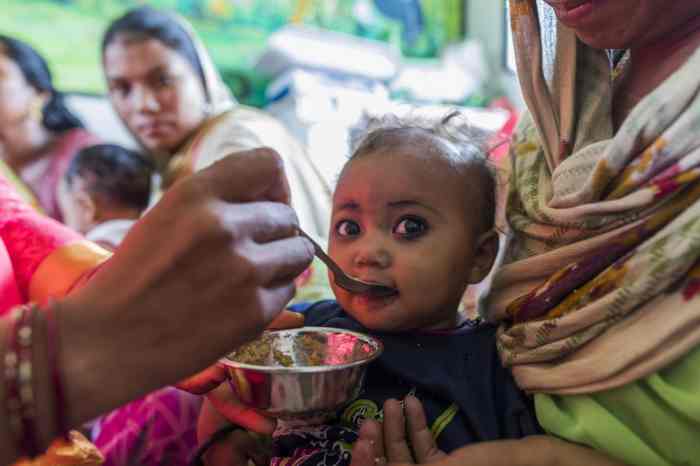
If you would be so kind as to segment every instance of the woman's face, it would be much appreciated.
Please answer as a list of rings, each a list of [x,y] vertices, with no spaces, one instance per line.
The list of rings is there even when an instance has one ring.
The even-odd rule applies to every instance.
[[[554,9],[559,20],[568,27],[574,30],[579,38],[589,45],[597,48],[616,49],[636,48],[652,44],[662,39],[687,22],[700,14],[700,2],[691,0],[544,0]]]
[[[173,153],[187,136],[200,125],[205,116],[206,99],[200,78],[188,61],[175,51],[156,39],[136,40],[129,40],[118,37],[106,47],[104,55],[104,68],[111,101],[115,109],[132,133],[148,151]]]
[[[2,52],[2,48],[0,44],[0,154],[10,154],[22,152],[24,143],[23,136],[24,132],[20,130],[32,113],[32,105],[41,105],[42,97],[26,80],[19,67],[15,62]]]

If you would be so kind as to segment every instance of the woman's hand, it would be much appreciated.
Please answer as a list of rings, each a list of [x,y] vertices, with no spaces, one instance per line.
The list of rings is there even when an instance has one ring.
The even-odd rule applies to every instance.
[[[228,372],[224,365],[217,363],[204,370],[176,384],[175,386],[180,389],[196,395],[203,395],[208,393],[215,389],[228,379]]]
[[[404,402],[405,410],[397,400],[387,400],[383,405],[384,420],[381,424],[372,420],[367,420],[363,423],[359,433],[359,438],[353,449],[352,466],[376,466],[377,462],[405,463],[407,464],[436,462],[444,459],[448,456],[437,447],[427,424],[425,413],[421,403],[414,396],[407,396]]]
[[[228,378],[228,373],[225,367],[217,363],[202,371],[176,384],[178,388],[198,395],[205,394],[215,389]],[[303,326],[304,322],[304,318],[302,314],[295,312],[284,310],[268,325],[267,330],[276,330],[296,328]]]
[[[208,433],[212,430],[212,424],[221,427],[229,423],[243,427],[248,430],[261,434],[271,434],[274,430],[276,424],[275,420],[262,415],[255,411],[244,406],[236,397],[229,385],[220,386],[228,377],[228,373],[224,366],[217,364],[177,384],[178,388],[197,394],[206,394],[207,398],[205,402],[206,409],[202,410],[200,417],[200,427]],[[302,327],[304,323],[304,318],[302,314],[285,310],[276,317],[268,326],[267,330],[277,330]],[[214,411],[205,415],[204,411]]]
[[[224,439],[212,445],[203,456],[204,464],[208,466],[249,466],[251,462],[257,466],[262,466],[269,465],[270,457],[270,452],[259,438],[244,430],[235,430]]]
[[[456,450],[448,455],[438,449],[429,430],[421,403],[413,397],[407,397],[405,401],[405,418],[399,403],[394,400],[387,401],[384,406],[384,421],[382,425],[374,421],[365,421],[360,431],[360,436],[353,449],[352,456],[352,466],[376,466],[388,463],[395,466],[425,463],[431,463],[435,466],[591,466],[624,466],[624,464],[616,461],[592,449],[548,436],[532,436],[517,440],[505,440],[477,443]]]
[[[245,406],[237,399],[232,389],[227,383],[206,394],[206,400],[227,423],[233,423],[246,429],[257,433],[270,435],[274,431],[276,424],[276,420],[262,415],[253,409]]]
[[[306,240],[296,235],[297,221],[294,211],[288,206],[289,192],[279,156],[269,149],[257,149],[227,158],[179,182],[136,224],[115,254],[83,288],[59,303],[57,315],[60,321],[60,365],[63,369],[70,420],[73,426],[158,387],[181,380],[207,367],[229,351],[256,336],[279,314],[294,293],[293,279],[307,267],[313,256],[313,249]]]
[[[198,421],[197,430],[197,437],[200,448],[206,448],[203,458],[205,464],[211,466],[247,466],[249,460],[260,466],[269,464],[270,454],[269,447],[262,441],[265,438],[242,429],[238,429],[220,438],[221,431],[229,428],[230,422],[213,406],[208,397],[203,404]],[[204,446],[209,443],[208,447]]]

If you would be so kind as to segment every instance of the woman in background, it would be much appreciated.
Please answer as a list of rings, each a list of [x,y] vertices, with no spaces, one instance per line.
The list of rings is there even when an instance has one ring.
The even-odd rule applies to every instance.
[[[261,111],[239,105],[225,86],[209,55],[184,19],[148,6],[131,10],[111,23],[104,35],[102,45],[102,60],[112,106],[134,138],[153,159],[163,184],[156,188],[156,197],[184,179],[232,153],[264,146],[274,148],[281,155],[291,191],[291,203],[297,213],[301,227],[311,234],[324,239],[329,223],[330,191],[315,169],[303,148],[277,120]],[[177,419],[177,428],[159,429],[153,422],[152,409],[174,410],[166,406],[165,401],[145,400],[120,409],[118,415],[105,418],[101,424],[101,431],[94,439],[111,465],[110,458],[122,452],[125,459],[138,455],[147,464],[179,464],[188,458],[180,452],[179,457],[169,457],[168,450],[183,452],[196,446],[195,437],[196,418],[189,410],[159,419]],[[297,279],[298,290],[297,295],[301,299],[319,299],[330,294],[324,269],[315,264]],[[126,431],[120,427],[128,417],[142,427],[138,430]],[[167,402],[176,407],[173,397],[180,399],[184,396],[171,391]],[[220,392],[213,391],[208,398],[217,400]],[[109,427],[114,421],[116,428]]]
[[[238,104],[224,84],[209,55],[184,19],[149,7],[141,7],[128,12],[110,25],[103,38],[102,47],[103,66],[112,104],[132,135],[153,158],[162,177],[162,189],[167,189],[179,180],[234,152],[265,146],[275,149],[283,159],[292,194],[292,204],[299,217],[300,225],[309,233],[325,239],[329,221],[330,191],[303,148],[280,122],[262,111]]]
[[[73,155],[80,149],[97,142],[97,138],[83,128],[81,121],[67,108],[62,94],[53,87],[51,74],[45,60],[28,44],[8,36],[0,35],[0,156],[16,176],[7,176],[28,201],[39,206],[48,216],[62,221],[57,201],[58,186]],[[8,174],[5,166],[4,173]]]

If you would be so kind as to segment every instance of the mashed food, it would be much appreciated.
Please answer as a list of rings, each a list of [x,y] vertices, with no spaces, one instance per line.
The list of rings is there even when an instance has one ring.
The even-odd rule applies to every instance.
[[[325,365],[341,365],[365,359],[373,353],[373,347],[354,335],[338,332],[321,333],[301,331],[297,333],[266,333],[257,339],[244,345],[229,356],[230,360],[240,363],[259,366],[276,367],[309,367]]]

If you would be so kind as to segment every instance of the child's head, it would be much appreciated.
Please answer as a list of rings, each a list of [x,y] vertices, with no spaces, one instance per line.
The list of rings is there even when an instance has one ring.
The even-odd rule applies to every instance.
[[[138,153],[113,144],[101,144],[85,148],[78,152],[69,166],[60,186],[58,200],[66,225],[84,234],[100,222],[116,219],[134,219],[139,217],[148,204],[150,197],[153,166]]]
[[[452,113],[435,124],[424,121],[403,121],[393,117],[383,119],[369,128],[360,140],[342,171],[334,194],[329,253],[347,273],[366,281],[375,282],[396,288],[398,293],[387,298],[374,298],[364,295],[354,295],[336,286],[330,275],[335,296],[346,311],[368,328],[381,331],[399,331],[448,328],[457,323],[459,302],[468,284],[480,282],[488,274],[497,252],[498,239],[494,229],[495,203],[495,176],[487,163],[483,142],[484,136],[468,126],[457,113]]]

